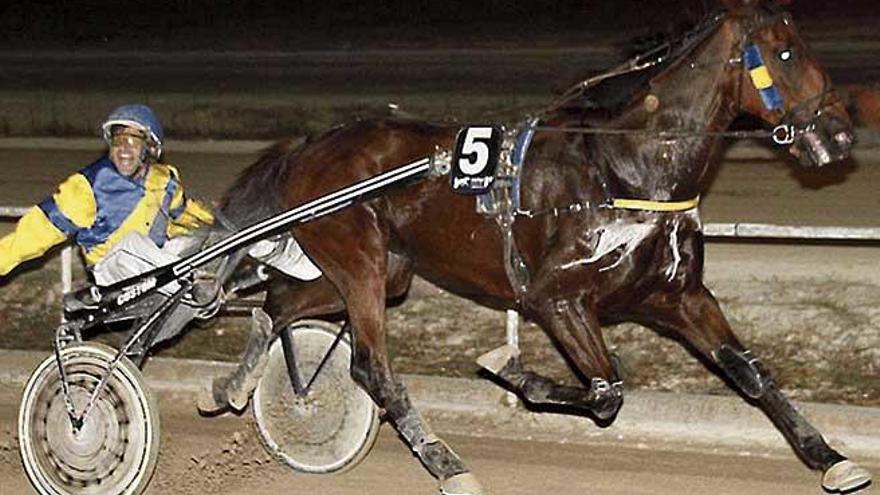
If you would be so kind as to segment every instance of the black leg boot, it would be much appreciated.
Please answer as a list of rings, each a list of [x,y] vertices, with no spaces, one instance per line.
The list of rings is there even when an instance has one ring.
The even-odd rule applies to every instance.
[[[215,378],[209,390],[203,390],[198,400],[198,410],[205,414],[217,414],[230,409],[240,412],[246,408],[250,396],[262,375],[267,359],[267,352],[273,329],[273,322],[266,312],[258,308],[253,310],[251,330],[246,348],[239,366],[229,375]]]

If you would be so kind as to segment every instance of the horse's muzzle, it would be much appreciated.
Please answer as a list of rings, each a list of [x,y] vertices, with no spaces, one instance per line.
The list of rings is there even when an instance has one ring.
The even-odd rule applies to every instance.
[[[795,142],[789,150],[799,161],[800,165],[807,167],[822,167],[833,162],[847,159],[855,143],[855,137],[851,126],[827,114],[824,114],[805,126]]]

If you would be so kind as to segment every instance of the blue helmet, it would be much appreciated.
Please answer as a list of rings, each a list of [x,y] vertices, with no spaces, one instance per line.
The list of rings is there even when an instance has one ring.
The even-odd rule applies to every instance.
[[[156,116],[148,106],[140,104],[129,104],[118,107],[111,112],[102,124],[102,132],[104,140],[109,145],[112,138],[112,127],[118,125],[138,129],[144,132],[147,138],[147,151],[154,159],[158,159],[161,155],[164,136],[161,124]]]

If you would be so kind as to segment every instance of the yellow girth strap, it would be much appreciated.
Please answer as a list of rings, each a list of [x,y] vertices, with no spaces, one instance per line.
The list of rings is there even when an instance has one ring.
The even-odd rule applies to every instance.
[[[701,198],[698,196],[689,200],[681,201],[658,201],[635,199],[614,199],[612,205],[614,208],[649,211],[669,212],[676,211],[685,211],[698,207]]]

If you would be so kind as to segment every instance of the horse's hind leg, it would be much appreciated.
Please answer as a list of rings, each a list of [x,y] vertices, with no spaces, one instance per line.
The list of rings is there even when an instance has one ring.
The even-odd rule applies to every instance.
[[[302,318],[344,311],[344,305],[332,285],[323,278],[311,282],[293,281],[274,281],[270,287],[268,299],[264,308],[255,308],[252,314],[251,327],[245,349],[236,368],[227,375],[214,378],[209,387],[199,393],[197,405],[200,412],[209,415],[215,415],[231,409],[240,412],[246,408],[249,399],[263,373],[269,347],[276,327],[290,321],[279,318],[281,311],[280,307],[284,308],[285,316],[295,314]],[[282,307],[278,303],[279,297],[285,303]]]
[[[700,285],[681,294],[680,298],[658,293],[644,301],[645,314],[650,315],[651,323],[661,329],[670,330],[681,336],[708,361],[718,365],[742,393],[754,401],[785,437],[799,457],[812,469],[824,471],[823,486],[827,491],[846,492],[853,491],[870,483],[870,474],[827,445],[820,433],[802,417],[784,396],[766,368],[742,346],[731,330],[716,300],[705,286]]]
[[[560,385],[545,377],[522,368],[518,357],[508,348],[502,348],[479,358],[479,364],[509,384],[524,400],[536,405],[557,405],[591,413],[601,420],[610,419],[617,413],[623,402],[623,386],[619,378],[614,359],[609,354],[604,343],[599,322],[594,312],[578,297],[547,302],[547,298],[533,295],[532,300],[543,301],[531,306],[539,318],[539,323],[559,344],[580,374],[590,382],[589,388]]]
[[[367,205],[360,205],[326,218],[312,229],[312,225],[306,225],[298,231],[297,238],[328,279],[334,284],[345,303],[353,335],[352,376],[383,410],[386,419],[390,422],[432,475],[440,481],[442,493],[469,494],[482,494],[482,488],[459,457],[434,434],[412,404],[405,387],[392,372],[387,351],[384,323],[388,238],[388,233],[377,214]]]
[[[242,356],[239,366],[228,375],[214,378],[211,383],[209,388],[202,390],[197,400],[197,407],[200,412],[207,415],[214,415],[224,412],[231,408],[239,412],[245,410],[250,395],[262,374],[266,361],[266,354],[273,331],[273,325],[272,320],[262,308],[256,308],[252,311],[251,328],[245,350]]]
[[[344,303],[333,285],[324,277],[308,282],[292,280],[285,277],[274,280],[269,287],[267,300],[264,308],[255,309],[252,315],[252,323],[245,349],[237,367],[227,375],[215,378],[208,389],[203,390],[198,399],[198,410],[205,414],[214,415],[232,409],[240,412],[244,410],[263,372],[270,343],[275,329],[304,318],[331,315],[345,311]],[[391,298],[404,295],[408,289],[412,278],[409,260],[391,253],[388,260],[387,292]]]

